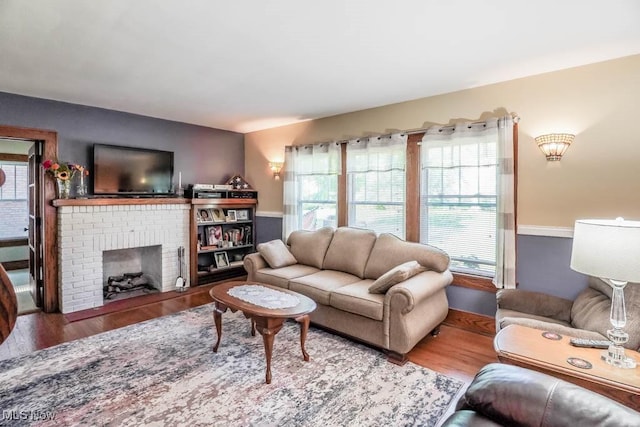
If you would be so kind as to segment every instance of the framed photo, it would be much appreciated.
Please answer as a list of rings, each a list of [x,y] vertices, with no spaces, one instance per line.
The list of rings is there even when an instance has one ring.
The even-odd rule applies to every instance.
[[[232,222],[237,221],[237,219],[236,210],[227,210],[227,214],[226,218],[227,222]]]
[[[222,240],[222,226],[210,226],[206,228],[206,240],[207,246],[212,246],[219,247]]]
[[[217,222],[225,222],[226,219],[224,213],[223,209],[219,208],[213,208],[212,210],[211,208],[211,213],[212,221]]]
[[[215,263],[217,268],[221,268],[228,267],[229,265],[228,257],[226,252],[217,252],[215,255]]]
[[[213,221],[211,211],[210,209],[198,209],[197,214],[197,222],[209,222]]]
[[[236,210],[236,217],[238,221],[244,220],[248,220],[249,218],[249,210],[245,209],[240,209],[242,210]]]

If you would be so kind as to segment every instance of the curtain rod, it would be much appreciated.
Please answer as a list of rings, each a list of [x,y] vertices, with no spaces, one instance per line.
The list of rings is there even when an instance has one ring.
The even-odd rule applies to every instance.
[[[383,138],[398,134],[401,136],[408,135],[412,135],[421,133],[425,133],[429,129],[433,127],[437,127],[437,125],[434,125],[427,128],[415,129],[415,130],[390,133],[376,136],[355,138],[356,140],[372,138]],[[323,142],[317,144],[327,144],[334,143],[338,145],[343,143],[347,143],[353,139],[346,139]],[[510,114],[515,124],[519,122],[520,118],[515,112]],[[440,126],[440,129],[446,129],[455,128],[457,124],[452,124],[450,125],[446,125]],[[469,126],[477,125],[486,123],[486,119],[482,121],[471,122]],[[314,144],[304,144],[301,146],[310,145],[316,145]]]

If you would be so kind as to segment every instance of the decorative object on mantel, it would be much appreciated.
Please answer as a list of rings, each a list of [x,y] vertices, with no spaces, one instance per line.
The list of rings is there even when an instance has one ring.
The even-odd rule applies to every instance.
[[[89,171],[84,166],[78,165],[71,165],[78,172],[78,183],[76,187],[76,198],[87,198],[88,193],[87,186],[85,179],[85,177],[89,175]]]
[[[71,180],[78,171],[82,177],[78,187],[83,186],[81,197],[86,196],[86,186],[84,183],[84,176],[88,175],[88,170],[83,166],[77,164],[60,162],[48,159],[43,162],[42,165],[47,173],[54,177],[56,181],[57,195],[58,199],[70,199]]]
[[[233,189],[240,190],[251,190],[253,189],[251,185],[247,183],[247,182],[242,176],[238,175],[234,175],[232,178],[227,181],[227,185],[232,185]]]

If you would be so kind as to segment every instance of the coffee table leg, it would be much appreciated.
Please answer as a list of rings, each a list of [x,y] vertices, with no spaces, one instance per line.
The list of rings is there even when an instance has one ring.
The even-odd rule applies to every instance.
[[[267,384],[271,384],[271,364],[273,345],[275,336],[280,330],[284,322],[284,319],[263,318],[257,317],[255,320],[257,330],[262,336],[265,349],[266,363],[266,375],[265,379]]]
[[[255,321],[252,317],[251,320],[251,336],[255,336],[256,334],[256,326]]]
[[[310,319],[308,315],[304,315],[299,317],[295,319],[301,326],[301,333],[300,338],[301,348],[303,356],[304,361],[309,361],[309,355],[306,351],[305,346],[306,338],[310,322]]]
[[[217,340],[213,348],[213,352],[217,352],[221,340],[222,326],[222,314],[228,310],[226,306],[220,303],[216,302],[213,314],[217,335]]]

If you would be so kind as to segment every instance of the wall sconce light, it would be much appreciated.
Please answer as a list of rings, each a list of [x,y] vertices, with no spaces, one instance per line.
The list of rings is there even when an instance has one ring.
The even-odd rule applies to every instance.
[[[546,156],[548,161],[557,161],[561,160],[562,156],[571,144],[573,141],[575,136],[572,134],[559,133],[555,134],[547,134],[536,137],[535,140],[538,146]]]
[[[283,162],[271,162],[270,161],[269,166],[273,174],[275,180],[279,180],[280,178],[280,173],[283,166]]]

